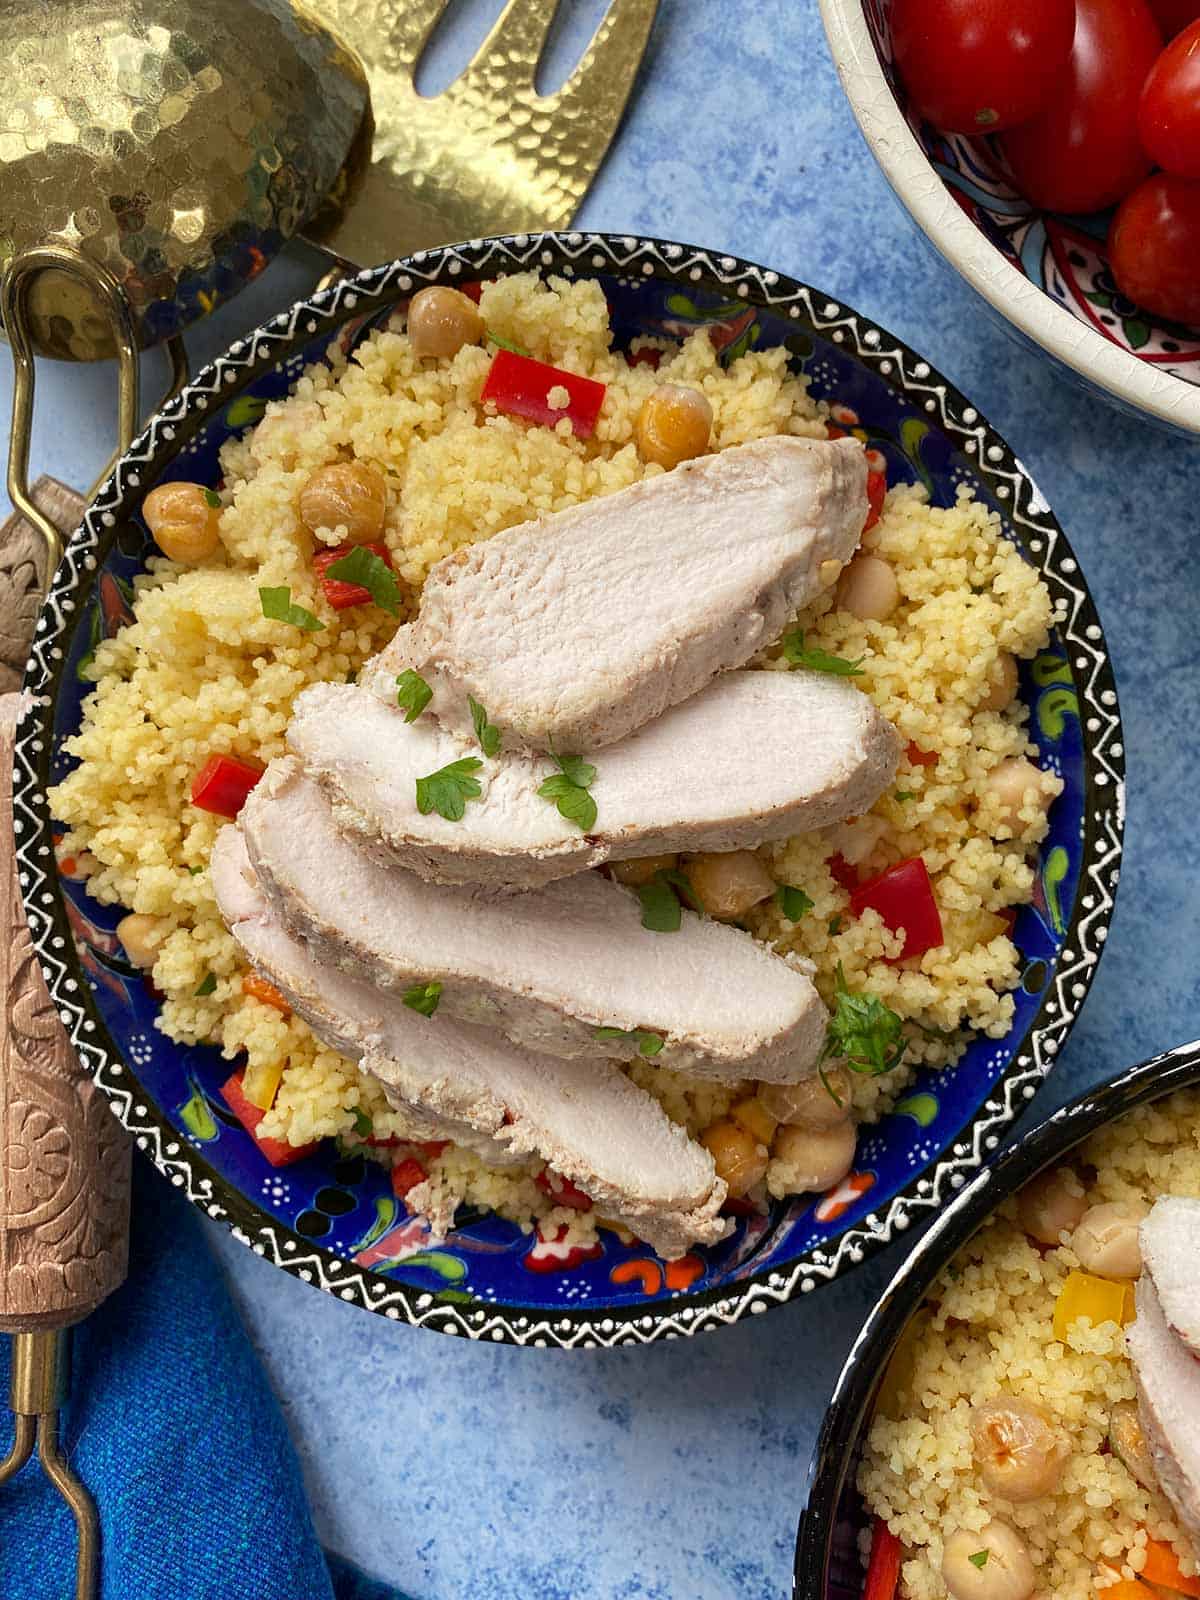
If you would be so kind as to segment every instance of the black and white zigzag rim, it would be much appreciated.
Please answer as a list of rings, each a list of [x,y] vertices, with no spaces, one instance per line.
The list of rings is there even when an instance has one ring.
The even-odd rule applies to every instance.
[[[448,1334],[535,1347],[580,1348],[634,1345],[714,1331],[806,1295],[937,1211],[997,1150],[1003,1133],[1052,1066],[1088,993],[1107,935],[1119,873],[1124,817],[1124,753],[1117,695],[1099,619],[1068,542],[1035,483],[1011,449],[957,389],[901,341],[839,301],[781,274],[704,248],[630,235],[565,232],[480,240],[421,252],[344,280],[296,304],[231,346],[155,416],[113,469],[72,539],[38,620],[25,685],[32,699],[18,731],[14,768],[15,847],[25,908],[45,980],[75,1049],[133,1138],[170,1182],[250,1249],[305,1281],[386,1317]],[[1064,946],[1031,1028],[1014,1046],[1009,1066],[975,1116],[940,1159],[878,1210],[827,1246],[724,1287],[631,1307],[500,1307],[484,1302],[450,1303],[339,1258],[286,1228],[225,1181],[150,1101],[104,1025],[77,957],[55,868],[47,802],[54,705],[64,667],[64,638],[120,525],[179,449],[244,386],[318,336],[430,283],[467,282],[522,270],[661,278],[735,297],[811,328],[852,353],[925,411],[979,469],[1064,614],[1060,626],[1081,708],[1086,764],[1083,853],[1079,889]]]

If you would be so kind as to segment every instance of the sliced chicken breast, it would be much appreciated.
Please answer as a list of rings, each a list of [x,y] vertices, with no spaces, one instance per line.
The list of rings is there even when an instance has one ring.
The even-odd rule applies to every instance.
[[[725,1080],[798,1081],[814,1072],[825,1040],[827,1013],[808,976],[737,930],[685,912],[678,932],[654,933],[642,927],[638,898],[598,873],[583,873],[524,895],[498,897],[481,890],[431,885],[397,867],[377,863],[338,828],[322,791],[290,758],[272,764],[242,809],[240,823],[258,880],[292,932],[308,940],[316,957],[392,992],[431,982],[441,984],[440,1012],[467,1022],[492,1025],[522,1047],[563,1058],[653,1055],[658,1063]]]
[[[580,754],[610,745],[696,693],[719,671],[742,666],[827,585],[858,546],[868,509],[866,453],[853,438],[827,442],[781,435],[702,457],[615,493],[510,529],[444,558],[428,574],[417,621],[401,629],[363,678],[388,693],[400,671],[415,670],[433,688],[432,713],[449,730],[470,735],[472,696],[515,746]]]
[[[485,791],[458,823],[417,810],[415,780],[466,756],[480,756],[478,745],[445,732],[426,715],[409,725],[400,711],[357,686],[316,684],[297,698],[287,740],[308,774],[322,783],[340,828],[429,881],[527,889],[611,860],[667,853],[747,848],[866,812],[894,778],[901,747],[896,733],[865,695],[845,681],[815,672],[737,672],[721,676],[699,694],[598,755],[592,792],[598,820],[586,835],[537,792],[556,767],[548,756],[502,754],[476,774]]]
[[[591,1197],[604,1215],[623,1222],[668,1260],[698,1243],[718,1242],[728,1226],[719,1213],[726,1193],[709,1154],[668,1118],[657,1101],[633,1084],[613,1061],[554,1060],[519,1049],[492,1032],[464,1024],[438,1011],[428,1018],[405,1006],[401,999],[316,962],[303,942],[292,938],[257,887],[241,835],[230,826],[219,835],[211,860],[212,880],[222,914],[253,967],[277,987],[318,1036],[377,1076],[418,1137],[450,1138],[500,1166],[536,1154]]]
[[[1173,1333],[1150,1274],[1143,1273],[1136,1292],[1137,1317],[1126,1334],[1138,1386],[1139,1414],[1161,1487],[1189,1534],[1200,1549],[1200,1363]]]
[[[1187,1345],[1193,1356],[1200,1358],[1200,1199],[1165,1195],[1158,1199],[1139,1229],[1144,1266],[1151,1276],[1166,1319],[1175,1335]]]

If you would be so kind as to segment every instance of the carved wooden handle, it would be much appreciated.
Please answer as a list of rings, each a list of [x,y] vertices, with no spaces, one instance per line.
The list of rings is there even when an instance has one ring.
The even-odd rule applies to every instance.
[[[21,702],[17,693],[0,694],[0,842],[4,872],[0,887],[0,1241],[0,1332],[66,1327],[82,1319],[124,1280],[127,1264],[131,1145],[100,1091],[83,1072],[46,989],[21,905],[13,843],[11,779],[13,743]],[[38,594],[34,539],[19,543],[22,524],[13,519],[0,530],[0,672],[14,667],[13,655],[27,651]],[[69,491],[42,479],[34,492],[53,518],[69,529],[80,516],[84,502]]]

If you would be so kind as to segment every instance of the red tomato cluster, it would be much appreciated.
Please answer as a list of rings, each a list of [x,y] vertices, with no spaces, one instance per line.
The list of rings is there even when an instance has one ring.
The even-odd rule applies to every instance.
[[[994,133],[1020,190],[1041,209],[1077,213],[1119,206],[1109,236],[1110,264],[1119,289],[1150,312],[1171,320],[1200,322],[1200,0],[894,0],[891,13],[894,54],[915,109],[942,130],[969,134]]]

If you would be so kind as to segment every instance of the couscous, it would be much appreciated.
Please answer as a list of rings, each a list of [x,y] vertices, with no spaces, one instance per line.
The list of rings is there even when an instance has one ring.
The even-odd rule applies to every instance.
[[[1139,1415],[1137,1381],[1125,1331],[1134,1318],[1133,1284],[1143,1272],[1144,1219],[1165,1196],[1200,1197],[1200,1092],[1186,1091],[1134,1112],[1083,1144],[1069,1163],[1044,1175],[1006,1203],[948,1267],[908,1329],[885,1380],[858,1474],[858,1486],[877,1523],[876,1538],[898,1540],[900,1600],[974,1596],[976,1600],[1096,1600],[1200,1593],[1200,1562],[1188,1531],[1161,1489]]]
[[[131,964],[144,968],[163,998],[157,1025],[174,1041],[215,1043],[239,1070],[263,1140],[300,1150],[325,1137],[370,1147],[382,1160],[417,1162],[422,1204],[446,1217],[460,1201],[494,1209],[526,1226],[553,1226],[565,1213],[538,1160],[497,1169],[456,1146],[419,1145],[376,1081],[320,1042],[245,965],[218,912],[206,866],[228,799],[196,804],[198,782],[230,793],[282,753],[293,700],[308,684],[348,681],[418,607],[425,576],[442,557],[514,525],[624,488],[696,455],[782,434],[821,438],[855,424],[813,400],[782,349],[752,351],[724,363],[703,327],[680,342],[640,339],[628,354],[614,349],[600,286],[521,274],[483,286],[477,305],[443,290],[344,353],[310,368],[252,430],[223,446],[219,489],[169,485],[148,495],[143,514],[160,550],[135,581],[134,620],[95,650],[82,728],[67,747],[78,764],[50,798],[93,896],[129,909],[118,930]],[[1018,970],[1010,914],[1033,897],[1035,853],[1061,780],[1037,767],[1016,687],[1016,663],[1044,649],[1054,619],[1048,590],[1003,535],[997,518],[963,492],[952,509],[932,508],[920,486],[884,489],[876,461],[876,513],[856,558],[755,666],[779,672],[798,664],[851,675],[897,730],[906,749],[895,785],[864,816],[724,861],[682,860],[692,891],[778,950],[810,961],[823,1000],[862,996],[889,1041],[873,1072],[827,1069],[828,1106],[800,1105],[745,1084],[699,1083],[643,1060],[627,1070],[712,1152],[732,1195],[753,1204],[837,1182],[853,1161],[853,1123],[878,1117],[920,1063],[953,1064],[973,1031],[999,1038],[1009,1029]],[[548,390],[539,419],[508,415],[486,393],[498,348],[554,365],[572,385]],[[917,947],[874,891],[882,875],[917,872],[936,932]],[[576,374],[604,393],[586,437],[572,426]],[[354,580],[374,562],[390,571],[387,609]],[[596,1218],[566,1207],[572,1232],[586,1235]],[[613,868],[625,883],[658,862]]]

